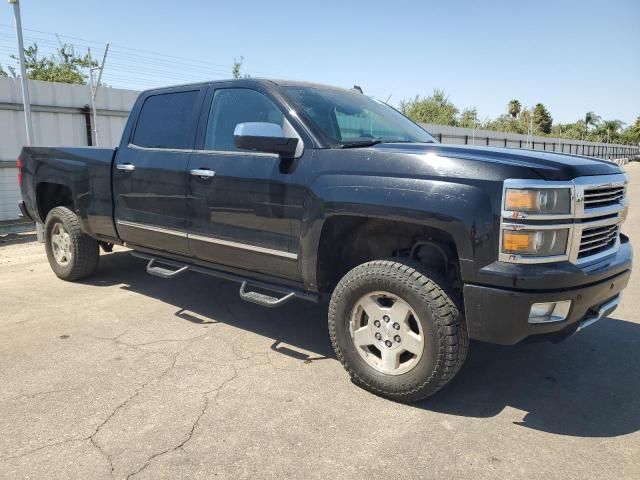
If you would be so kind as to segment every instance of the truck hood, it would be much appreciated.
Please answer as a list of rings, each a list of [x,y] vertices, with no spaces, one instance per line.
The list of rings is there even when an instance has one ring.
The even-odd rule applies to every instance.
[[[372,147],[389,153],[424,154],[431,153],[442,157],[457,158],[502,164],[529,168],[545,180],[569,180],[582,176],[616,174],[621,173],[621,169],[615,163],[586,157],[532,150],[443,144],[401,143],[384,143]]]

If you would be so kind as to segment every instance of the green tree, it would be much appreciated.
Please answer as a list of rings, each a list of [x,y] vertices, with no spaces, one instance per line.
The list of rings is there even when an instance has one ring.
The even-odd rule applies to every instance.
[[[94,61],[90,61],[88,54],[83,56],[77,55],[71,45],[64,44],[58,49],[56,53],[48,57],[40,56],[37,43],[35,43],[25,49],[25,67],[28,79],[77,84],[86,84],[88,76],[83,70],[99,65]],[[0,67],[0,76],[8,76],[17,77],[16,69],[8,66],[9,74]],[[17,56],[11,54],[11,58],[17,62],[19,61]]]
[[[432,95],[424,98],[417,96],[414,99],[406,101],[401,101],[400,106],[401,112],[416,122],[420,122],[447,125],[456,125],[456,117],[459,110],[449,99],[442,90],[435,89]]]
[[[417,122],[440,124],[471,128],[475,125],[480,126],[484,129],[505,132],[528,134],[532,126],[532,135],[549,135],[555,137],[575,140],[606,141],[632,144],[636,145],[640,144],[640,115],[636,120],[634,124],[624,129],[624,123],[618,120],[612,120],[602,121],[601,117],[592,112],[588,112],[583,119],[578,120],[574,123],[554,124],[551,114],[543,104],[539,103],[531,108],[523,107],[518,100],[511,100],[507,106],[507,113],[501,115],[494,119],[486,119],[480,124],[477,120],[477,108],[466,108],[460,114],[458,109],[449,99],[442,90],[435,89],[431,96],[425,97],[416,96],[412,99],[400,102],[400,110],[407,116]]]
[[[584,126],[584,130],[585,136],[588,134],[589,126],[597,127],[601,119],[602,118],[594,113],[595,112],[590,111],[585,114]]]
[[[517,118],[520,113],[522,106],[520,102],[516,99],[514,99],[509,102],[507,107],[508,113],[513,119]]]
[[[602,135],[602,139],[611,142],[615,142],[619,141],[620,137],[620,133],[624,125],[624,122],[617,120],[605,120],[600,123],[595,133]]]
[[[625,143],[637,145],[640,144],[640,116],[638,116],[634,124],[630,126],[622,132],[621,137],[621,141],[625,142]]]
[[[525,106],[521,111],[517,120],[518,128],[519,132],[524,134],[528,133],[531,124],[530,119],[532,112],[533,111]],[[537,126],[534,124],[534,131],[536,130]]]
[[[14,67],[10,66],[7,67],[8,72],[4,70],[3,66],[0,63],[0,78],[7,77],[16,77],[16,71]]]
[[[553,125],[551,131],[551,135],[555,137],[571,139],[582,139],[584,135],[584,127],[585,123],[584,120],[579,120],[574,123],[561,124],[557,124]]]
[[[502,132],[519,133],[526,133],[522,130],[520,122],[509,114],[503,114],[493,120],[488,120],[483,124],[483,128],[490,130],[498,131]]]
[[[474,106],[473,108],[465,108],[462,113],[457,123],[458,126],[468,128],[472,128],[480,126],[477,117],[477,110]]]
[[[235,58],[234,59],[232,66],[232,78],[237,79],[242,78],[241,69],[244,58],[242,55],[239,60]]]
[[[541,132],[547,134],[551,132],[553,120],[550,114],[546,108],[542,103],[537,103],[534,108],[532,113],[533,117],[533,124],[535,128]]]

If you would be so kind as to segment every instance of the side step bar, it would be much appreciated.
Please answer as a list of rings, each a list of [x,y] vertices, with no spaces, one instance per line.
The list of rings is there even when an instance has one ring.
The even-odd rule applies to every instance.
[[[320,299],[319,295],[286,286],[259,281],[244,277],[240,275],[200,266],[163,258],[133,250],[130,255],[150,261],[146,268],[149,274],[166,279],[174,278],[188,271],[192,271],[216,277],[241,283],[239,294],[242,300],[266,307],[276,307],[281,306],[295,298],[318,303]],[[278,297],[254,291],[247,291],[249,286],[282,295]],[[160,264],[175,268],[175,270],[161,267],[156,264]]]
[[[176,270],[171,270],[156,266],[155,267],[156,258],[151,258],[146,268],[147,272],[152,275],[160,277],[165,279],[169,279],[174,278],[181,274],[185,272],[190,268],[186,265]]]
[[[240,298],[248,302],[271,308],[280,306],[288,302],[295,296],[295,292],[292,291],[279,298],[253,291],[249,292],[246,291],[247,281],[243,281],[240,288],[239,295],[240,293]]]

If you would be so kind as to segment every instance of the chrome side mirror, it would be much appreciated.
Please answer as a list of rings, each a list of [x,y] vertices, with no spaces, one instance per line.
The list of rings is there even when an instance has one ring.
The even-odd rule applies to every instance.
[[[291,158],[295,153],[298,142],[298,138],[291,138],[285,137],[284,132],[281,126],[277,124],[265,122],[248,122],[239,124],[235,127],[234,134],[234,141],[236,146],[240,149],[277,154],[284,158]]]

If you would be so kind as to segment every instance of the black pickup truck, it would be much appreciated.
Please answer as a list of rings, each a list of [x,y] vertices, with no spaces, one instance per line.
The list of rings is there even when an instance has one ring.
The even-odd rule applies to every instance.
[[[56,276],[74,281],[97,272],[100,248],[109,252],[114,244],[125,245],[148,261],[147,272],[169,280],[190,270],[239,282],[242,299],[272,308],[295,298],[312,301],[328,300],[329,333],[337,356],[357,385],[392,399],[412,402],[432,394],[449,382],[464,362],[470,338],[507,345],[537,339],[561,340],[612,312],[631,276],[632,250],[628,238],[619,231],[627,212],[627,175],[615,164],[589,158],[524,150],[444,145],[394,109],[359,92],[298,82],[243,79],[150,90],[142,93],[133,107],[118,149],[24,147],[18,161],[23,215],[44,224],[46,253]]]

